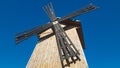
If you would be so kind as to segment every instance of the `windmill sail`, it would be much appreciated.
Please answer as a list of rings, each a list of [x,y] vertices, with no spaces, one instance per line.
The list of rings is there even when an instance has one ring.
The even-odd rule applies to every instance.
[[[91,4],[89,6],[79,10],[72,13],[60,19],[59,21],[61,21],[75,17],[79,15],[93,10],[96,9],[96,6],[95,6]]]
[[[58,47],[58,49],[60,56],[62,67],[65,67],[64,62],[65,59],[67,64],[66,66],[70,66],[70,62],[71,63],[69,59],[70,58],[73,60],[71,61],[75,63],[78,59],[79,61],[80,59],[78,55],[80,55],[78,51],[72,42],[67,35],[63,29],[60,25],[59,23],[55,23],[54,26],[54,30],[55,34]],[[56,22],[57,22],[57,21],[56,20]],[[74,59],[75,58],[77,59]]]
[[[40,26],[31,30],[26,31],[16,34],[16,40],[15,38],[16,42],[17,43],[18,43],[25,40],[26,39],[34,35],[36,35],[43,32],[48,29],[54,26],[53,25],[52,23],[48,23],[49,24],[46,24],[42,26]],[[89,5],[89,6],[80,10],[74,12],[60,19],[58,19],[58,22],[62,22],[63,21],[74,17],[79,15],[90,11],[96,9],[96,6],[92,5]],[[43,7],[44,10],[48,16],[50,18],[51,22],[55,21],[57,18],[56,18],[54,10],[51,2],[49,4]]]
[[[56,18],[55,14],[54,9],[51,2],[49,4],[43,7],[44,10],[50,19],[52,21],[56,20]]]
[[[33,29],[26,31],[16,34],[16,43],[21,43],[19,42],[23,41],[28,38],[34,35],[35,35],[39,34],[43,32],[51,27],[52,27],[52,23],[47,23],[49,24],[46,24],[42,26],[37,27]]]

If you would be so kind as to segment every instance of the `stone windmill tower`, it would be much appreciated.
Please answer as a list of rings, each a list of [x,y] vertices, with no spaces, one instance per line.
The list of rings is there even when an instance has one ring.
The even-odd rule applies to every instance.
[[[70,18],[72,18],[79,15],[92,10],[96,9],[96,7],[92,5],[90,5],[87,7],[77,11],[73,12],[73,13],[66,16],[62,18],[57,18],[55,15],[54,10],[52,4],[53,3],[49,3],[49,4],[43,7],[43,8],[47,14],[50,19],[50,23],[48,23],[42,26],[37,27],[27,31],[23,32],[20,33],[16,35],[16,43],[18,43],[34,35],[37,35],[39,39],[39,41],[36,45],[30,58],[27,65],[26,64],[26,68],[88,68],[88,67],[85,56],[83,50],[85,47],[82,31],[81,22],[77,20],[73,20]]]

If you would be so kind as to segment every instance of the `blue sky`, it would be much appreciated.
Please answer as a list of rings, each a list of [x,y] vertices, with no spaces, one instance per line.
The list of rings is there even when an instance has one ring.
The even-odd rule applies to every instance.
[[[87,4],[92,3],[95,5],[99,7],[99,8],[91,12],[87,13],[84,14],[74,18],[75,19],[79,19],[82,23],[83,30],[85,43],[86,44],[86,48],[85,52],[89,67],[92,68],[120,68],[120,43],[120,4],[119,6],[120,1],[118,0],[72,0],[52,0],[55,10],[55,12],[58,17],[62,17],[70,13],[83,7],[89,5]],[[42,5],[43,6],[49,2],[51,0],[1,0],[0,3],[0,68],[25,68],[26,65],[35,46],[37,42],[37,38],[34,36],[27,40],[23,42],[18,45],[15,45],[15,34],[22,31],[27,30],[39,25],[45,24],[50,20],[42,9]]]

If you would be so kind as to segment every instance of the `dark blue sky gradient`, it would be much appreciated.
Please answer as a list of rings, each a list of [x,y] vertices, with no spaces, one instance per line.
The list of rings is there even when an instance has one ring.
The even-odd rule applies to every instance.
[[[120,68],[120,43],[120,1],[118,0],[52,0],[55,10],[56,14],[58,17],[62,17],[70,13],[83,7],[89,5],[87,4],[92,3],[95,5],[99,7],[99,8],[91,12],[87,13],[84,14],[74,18],[75,19],[79,19],[82,23],[83,30],[85,43],[86,44],[86,48],[85,52],[89,67],[92,68]],[[39,25],[45,24],[50,20],[42,9],[42,5],[43,6],[49,2],[51,0],[1,0],[0,3],[0,68],[25,68],[26,65],[28,61],[37,42],[37,38],[38,37],[34,36],[27,40],[17,45],[15,45],[15,34],[22,31],[27,30]]]

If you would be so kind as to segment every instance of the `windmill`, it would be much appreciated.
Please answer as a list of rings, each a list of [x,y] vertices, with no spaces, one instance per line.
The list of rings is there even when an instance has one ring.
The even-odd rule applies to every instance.
[[[70,66],[71,63],[76,63],[76,61],[80,61],[81,58],[79,57],[80,53],[79,52],[71,40],[68,36],[65,31],[66,30],[70,28],[72,28],[80,25],[78,23],[77,21],[74,21],[70,18],[73,18],[84,13],[91,11],[97,8],[95,7],[97,6],[95,6],[91,4],[84,8],[74,12],[68,15],[63,17],[64,18],[60,18],[56,17],[54,10],[54,9],[51,2],[42,8],[44,9],[44,10],[50,19],[50,22],[44,25],[36,27],[30,30],[26,31],[16,34],[16,42],[17,44],[27,39],[32,36],[37,35],[39,37],[39,35],[46,31],[47,30],[51,28],[53,32],[54,33],[51,33],[48,37],[42,38],[38,38],[41,39],[38,41],[41,41],[50,36],[55,35],[57,45],[60,59],[62,68],[64,68],[66,66]],[[66,25],[64,26],[69,26],[67,27],[62,27],[61,24]],[[71,23],[65,23],[67,22],[73,22]],[[66,62],[66,64],[63,63]]]

